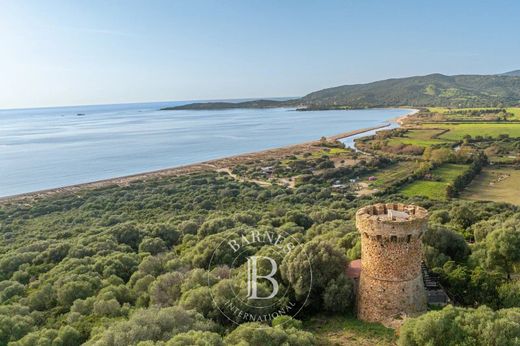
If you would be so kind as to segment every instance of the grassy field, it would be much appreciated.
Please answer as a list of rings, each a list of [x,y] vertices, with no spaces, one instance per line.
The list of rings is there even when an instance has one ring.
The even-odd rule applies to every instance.
[[[417,163],[412,161],[400,161],[381,170],[380,170],[373,174],[371,174],[361,177],[361,181],[367,181],[368,177],[372,175],[376,177],[376,181],[369,182],[369,187],[372,188],[383,189],[391,185],[398,180],[402,178],[412,174],[417,167]]]
[[[456,124],[452,123],[443,123],[439,124],[428,124],[422,125],[426,128],[445,128],[450,130],[440,136],[441,139],[454,141],[463,139],[464,136],[468,134],[473,137],[480,136],[490,136],[496,138],[502,134],[506,134],[512,137],[520,137],[520,123],[460,123]]]
[[[500,107],[482,108],[453,108],[453,109],[442,107],[432,107],[427,109],[431,112],[443,114],[448,112],[452,112],[456,113],[458,111],[464,111],[479,110],[492,109],[496,109]],[[505,108],[508,113],[512,113],[516,116],[520,117],[520,107],[513,107],[511,108]]]
[[[480,175],[474,179],[472,183],[467,187],[461,196],[461,198],[473,200],[483,200],[499,202],[506,202],[518,205],[520,205],[520,170],[516,170],[511,168],[494,168],[488,167],[483,169]]]
[[[312,158],[316,158],[324,156],[341,156],[345,154],[350,154],[352,151],[348,149],[340,148],[331,148],[326,150],[324,149],[317,151],[312,152],[311,155]]]
[[[463,173],[468,166],[459,164],[444,164],[444,165],[436,169],[432,172],[433,176],[440,178],[440,181],[418,180],[405,186],[400,192],[402,194],[409,197],[419,196],[423,196],[438,200],[444,200],[446,197],[446,186],[450,183],[458,176]]]
[[[389,145],[403,144],[407,144],[426,147],[431,145],[440,144],[446,143],[447,141],[442,139],[432,138],[434,136],[440,134],[443,130],[429,129],[423,130],[411,130],[407,131],[403,137],[394,137],[389,140]]]
[[[318,345],[328,346],[337,345],[384,346],[391,345],[395,345],[396,339],[394,330],[387,328],[380,324],[374,323],[369,323],[358,320],[353,316],[316,316],[308,321],[304,322],[304,329],[314,334],[318,340]]]
[[[512,113],[514,114],[514,118],[511,118],[515,120],[520,120],[520,108],[506,108],[507,112]]]

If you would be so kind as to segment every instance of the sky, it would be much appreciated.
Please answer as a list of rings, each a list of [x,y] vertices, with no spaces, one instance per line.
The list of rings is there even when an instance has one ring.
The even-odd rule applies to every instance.
[[[15,108],[158,101],[224,99],[299,96],[324,88],[338,85],[363,83],[382,79],[435,73],[452,74],[491,74],[520,69],[520,1],[460,1],[304,0],[229,0],[109,1],[0,0],[0,108]]]

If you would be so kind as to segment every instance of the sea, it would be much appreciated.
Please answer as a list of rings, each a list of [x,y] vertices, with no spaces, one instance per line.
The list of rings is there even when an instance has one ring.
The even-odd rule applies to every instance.
[[[322,136],[328,136],[353,130],[386,124],[391,120],[412,111],[405,109],[332,110],[324,111],[300,111],[290,108],[261,109],[187,110],[166,111],[161,108],[189,103],[189,101],[177,102],[164,102],[0,110],[0,197],[8,196],[169,168],[240,154],[264,150],[318,139]],[[353,138],[346,138],[345,143],[352,147]]]

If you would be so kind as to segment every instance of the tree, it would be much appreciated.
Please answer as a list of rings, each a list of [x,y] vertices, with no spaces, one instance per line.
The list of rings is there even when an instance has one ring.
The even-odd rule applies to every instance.
[[[450,305],[439,311],[431,311],[417,318],[407,319],[401,328],[398,343],[401,346],[440,345],[447,346],[470,345],[480,346],[497,345],[517,345],[520,334],[520,309],[505,309],[496,311],[484,306],[477,309],[459,308]]]
[[[445,210],[438,210],[431,212],[429,219],[430,222],[433,223],[444,224],[450,221],[450,219],[449,212]]]
[[[54,288],[49,284],[44,284],[38,289],[32,292],[28,297],[28,304],[31,309],[42,311],[47,310],[56,305],[56,294]]]
[[[509,280],[513,271],[513,266],[520,261],[520,231],[513,228],[508,228],[506,229],[499,229],[490,233],[486,238],[486,246],[487,254],[486,263],[491,267],[496,267],[502,269],[506,274]]]
[[[157,237],[153,238],[144,238],[139,245],[139,251],[140,253],[145,252],[147,252],[153,255],[156,255],[167,250],[166,243],[160,238]]]
[[[453,223],[460,225],[464,229],[470,226],[476,221],[476,217],[474,212],[466,205],[457,206],[452,208],[450,212],[450,218]]]
[[[74,328],[70,326],[65,326],[60,328],[58,332],[57,338],[54,339],[53,344],[57,345],[68,346],[73,346],[80,345],[84,340],[80,333]]]
[[[0,345],[6,345],[11,341],[17,340],[21,338],[32,330],[36,323],[32,317],[28,308],[17,304],[14,305],[0,306]]]
[[[76,299],[83,299],[93,295],[97,291],[101,284],[101,282],[98,277],[86,274],[80,275],[72,275],[62,278],[55,282],[54,289],[57,293],[57,300],[59,304],[65,307],[70,307]]]
[[[213,332],[201,331],[193,331],[193,330],[185,333],[181,333],[176,335],[166,343],[166,346],[223,346],[224,344],[222,338],[219,334]]]
[[[166,247],[170,247],[177,243],[180,237],[180,232],[176,229],[174,225],[167,223],[161,223],[157,224],[154,224],[147,227],[146,230],[148,233],[154,237],[159,238],[164,241]]]
[[[515,281],[507,282],[501,285],[498,289],[498,293],[502,307],[509,308],[516,307],[520,307],[520,279]]]
[[[313,221],[306,213],[298,211],[289,211],[285,216],[285,222],[292,222],[299,226],[303,227],[304,229],[308,229],[313,223]]]
[[[431,225],[428,229],[423,238],[423,243],[437,249],[439,252],[448,256],[455,261],[464,261],[470,253],[470,249],[465,240],[460,234],[456,233],[441,225]]]
[[[124,282],[128,281],[132,274],[137,268],[139,263],[139,256],[134,253],[118,252],[114,252],[98,260],[95,265],[95,269],[102,274],[106,279],[112,275],[120,277]]]
[[[301,330],[303,326],[302,322],[290,316],[284,315],[283,315],[275,317],[272,321],[272,327],[279,327],[285,329],[289,329],[293,328],[296,329]]]
[[[298,300],[304,300],[310,288],[314,298],[319,304],[320,297],[331,280],[336,280],[345,270],[347,262],[346,258],[343,252],[330,242],[322,241],[310,241],[302,246],[298,246],[287,255],[282,262],[281,269],[282,278],[292,287]]]
[[[346,311],[352,307],[354,298],[354,282],[349,278],[342,274],[341,274],[335,279],[330,280],[325,288],[322,296],[323,302],[323,306],[324,310],[337,313]]]
[[[4,302],[16,296],[22,295],[25,289],[24,285],[21,284],[16,281],[4,280],[6,281],[0,281],[0,303]]]
[[[187,332],[191,330],[197,331],[214,331],[216,327],[214,323],[208,320],[204,319],[202,315],[194,311],[187,311],[180,307],[175,306],[161,309],[159,308],[151,308],[137,311],[126,320],[111,324],[106,330],[99,330],[99,334],[94,335],[85,345],[107,346],[134,345],[142,341],[166,341],[178,334]]]
[[[183,275],[177,271],[172,273],[167,273],[160,276],[150,285],[148,290],[150,298],[150,303],[162,307],[175,305],[176,301],[180,298],[181,292],[180,285],[183,279]]]
[[[204,287],[199,287],[186,291],[181,297],[179,303],[181,306],[188,310],[195,310],[200,313],[205,317],[210,318],[218,318],[219,311],[215,307],[213,300],[211,296],[211,291],[209,287],[203,286]]]
[[[205,237],[209,235],[218,233],[234,228],[235,224],[234,220],[228,217],[222,217],[210,219],[204,222],[200,227],[197,232],[200,239]]]
[[[284,329],[281,326],[273,327],[254,322],[255,323],[246,323],[242,324],[224,338],[227,345],[242,345],[257,346],[274,345],[301,346],[315,345],[316,341],[312,334],[307,332],[301,331],[294,328]]]
[[[113,227],[111,231],[117,241],[121,243],[125,244],[131,247],[132,249],[137,250],[139,244],[142,236],[140,231],[135,224],[131,223],[126,223],[124,224],[120,224]]]
[[[179,225],[179,229],[182,233],[183,235],[187,234],[191,234],[193,235],[197,234],[198,227],[197,223],[196,223],[192,221],[184,221]]]

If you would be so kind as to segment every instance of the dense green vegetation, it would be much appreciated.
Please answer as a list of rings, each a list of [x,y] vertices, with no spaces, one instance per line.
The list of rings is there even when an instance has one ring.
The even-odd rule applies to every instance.
[[[210,273],[209,283],[206,270],[210,254],[224,236],[237,236],[252,228],[268,229],[274,232],[288,232],[304,241],[306,251],[313,254],[316,280],[310,303],[298,317],[306,319],[318,312],[349,312],[352,308],[352,283],[342,275],[347,259],[359,258],[359,243],[352,216],[358,207],[375,200],[356,200],[348,203],[341,195],[331,194],[330,188],[304,185],[294,190],[236,182],[226,176],[209,172],[174,178],[166,178],[120,187],[108,188],[42,200],[29,204],[4,205],[1,210],[2,236],[0,266],[2,292],[0,342],[27,345],[53,343],[57,345],[74,345],[83,342],[94,345],[112,345],[133,344],[146,340],[171,344],[184,340],[185,344],[213,340],[212,344],[235,344],[245,339],[253,346],[269,340],[273,344],[305,345],[317,342],[313,336],[300,329],[281,326],[259,331],[252,325],[244,324],[236,330],[211,304],[210,294],[226,297],[224,281],[240,279],[229,273],[229,255],[224,252],[218,254],[219,269]],[[472,300],[463,303],[472,306],[477,302],[498,308],[519,306],[519,286],[511,278],[520,259],[515,251],[518,241],[515,221],[520,215],[514,207],[490,204],[434,204],[416,199],[411,201],[428,207],[432,212],[432,234],[425,239],[429,264],[438,270],[455,297],[462,292]],[[297,298],[303,266],[297,252],[285,258],[284,282]],[[250,254],[269,252],[269,246],[253,247],[249,248]],[[464,238],[479,240],[472,248],[465,244]],[[473,279],[459,278],[461,271]],[[509,245],[511,250],[506,250],[497,244]],[[484,291],[483,287],[501,292]],[[497,224],[504,228],[494,231]],[[365,327],[360,325],[361,335]]]
[[[389,79],[365,84],[345,85],[322,90],[311,93],[301,98],[282,102],[265,100],[234,103],[226,102],[218,103],[197,103],[167,109],[211,109],[234,108],[257,108],[289,106],[310,110],[317,109],[342,109],[408,106],[415,107],[426,107],[430,106],[447,107],[514,107],[520,105],[520,77],[515,74],[509,75],[464,75],[448,76],[440,74],[429,74],[431,75]]]
[[[443,130],[414,128],[383,131],[358,143],[370,153],[355,152],[332,143],[323,143],[309,152],[273,159],[247,162],[221,172],[207,171],[176,177],[155,178],[122,186],[89,189],[43,198],[0,203],[0,345],[281,345],[349,344],[452,345],[520,345],[520,210],[517,206],[500,202],[464,201],[456,197],[477,176],[489,157],[503,157],[519,152],[520,140],[507,136],[487,137],[467,136],[463,131],[457,139],[435,139],[447,133]],[[399,201],[424,206],[430,211],[429,229],[423,238],[425,263],[437,275],[456,307],[449,306],[406,321],[397,336],[392,329],[356,320],[353,311],[354,287],[344,270],[349,261],[360,258],[360,242],[354,220],[355,210],[364,205],[388,201]],[[253,255],[272,255],[281,264],[277,279],[292,301],[305,305],[296,317],[280,316],[268,321],[248,321],[231,308],[223,308],[226,315],[241,321],[240,325],[233,324],[214,303],[229,301],[246,312],[261,305],[267,312],[276,312],[282,304],[269,299],[252,307],[237,299],[233,292],[246,292],[246,258]],[[278,253],[275,245],[256,242],[248,243],[238,257],[230,247],[217,247],[225,240],[238,240],[253,230],[276,235],[289,235],[303,244],[287,254]],[[370,179],[370,186],[378,192],[359,194],[359,184]],[[306,287],[310,286],[309,268],[313,268],[312,289],[306,302]],[[401,146],[390,155],[385,149],[399,141]],[[406,145],[420,147],[422,152],[411,154]],[[269,287],[259,283],[259,290],[265,293]]]
[[[375,107],[410,106],[418,107],[429,106],[461,107],[518,106],[520,98],[520,78],[509,76],[483,75],[467,75],[447,76],[440,74],[430,74],[432,75],[390,79],[366,84],[341,86],[322,90],[310,94],[301,99],[304,104],[320,106],[342,105],[356,108]]]
[[[237,102],[217,102],[199,103],[195,103],[184,105],[172,107],[166,107],[161,110],[188,110],[211,109],[222,109],[245,108],[268,108],[283,107],[287,103],[286,101],[264,100],[253,100],[255,101]]]
[[[306,314],[316,309],[335,312],[351,309],[352,283],[343,275],[348,253],[356,253],[357,235],[351,219],[351,207],[339,197],[331,197],[330,189],[304,185],[293,191],[274,187],[266,189],[254,184],[236,182],[222,174],[210,172],[175,178],[168,178],[135,184],[128,187],[115,187],[48,199],[32,203],[3,206],[0,213],[2,230],[0,264],[0,284],[2,288],[0,311],[0,345],[14,340],[23,345],[38,344],[50,339],[54,344],[77,344],[88,340],[89,344],[111,345],[132,344],[147,340],[166,342],[174,337],[187,338],[186,332],[216,333],[232,344],[248,335],[246,327],[231,332],[233,325],[223,317],[211,302],[209,292],[215,297],[225,299],[229,296],[227,285],[242,286],[241,275],[230,275],[230,252],[220,251],[214,259],[219,266],[211,272],[208,283],[206,268],[216,245],[226,236],[237,237],[253,228],[276,233],[283,232],[291,234],[305,242],[305,249],[316,261],[322,256],[321,265],[313,271],[316,279]],[[283,282],[291,288],[297,301],[302,258],[295,254],[284,259]],[[274,328],[273,335],[294,345],[303,344],[299,339],[314,340],[303,332]],[[252,244],[247,254],[270,252],[269,246]],[[69,343],[64,342],[64,338],[74,339]]]

